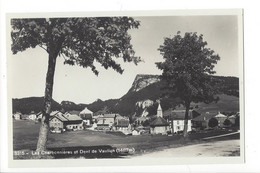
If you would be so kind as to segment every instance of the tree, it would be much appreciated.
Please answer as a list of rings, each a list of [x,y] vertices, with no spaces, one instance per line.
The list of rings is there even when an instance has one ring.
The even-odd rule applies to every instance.
[[[209,103],[213,101],[217,101],[218,98],[214,96],[216,94],[217,90],[216,84],[218,83],[211,75],[215,73],[213,69],[220,57],[214,53],[214,51],[206,47],[207,43],[206,41],[203,41],[203,35],[197,35],[197,33],[187,33],[182,37],[179,32],[172,38],[165,38],[163,45],[160,46],[158,50],[159,50],[165,61],[157,63],[157,67],[163,71],[161,78],[168,83],[167,88],[170,92],[168,95],[172,97],[177,97],[181,99],[181,103],[185,106],[186,112],[185,110],[184,133],[184,137],[187,137],[188,112],[189,112],[191,102],[202,102]]]
[[[129,17],[92,17],[88,18],[57,18],[19,19],[11,19],[12,32],[11,33],[12,43],[11,47],[13,54],[24,51],[28,48],[42,47],[47,52],[48,56],[48,68],[46,76],[46,80],[43,116],[37,146],[37,151],[42,151],[46,150],[46,144],[48,136],[49,126],[49,115],[51,111],[51,104],[53,89],[53,81],[55,70],[56,61],[57,57],[64,57],[64,64],[75,65],[81,66],[85,68],[90,68],[97,75],[99,75],[94,63],[97,62],[101,64],[105,69],[112,68],[119,73],[123,73],[123,70],[120,65],[114,60],[117,58],[123,58],[124,62],[133,62],[136,64],[140,61],[139,57],[134,56],[135,53],[130,42],[131,38],[127,31],[134,28],[138,28],[139,22]]]
[[[228,119],[226,119],[223,123],[223,125],[228,126],[232,125],[231,124],[230,120]]]
[[[238,115],[235,120],[235,122],[234,126],[239,128],[240,126],[240,117]]]
[[[218,126],[218,120],[215,118],[211,118],[210,120],[209,118],[208,126],[212,128]]]

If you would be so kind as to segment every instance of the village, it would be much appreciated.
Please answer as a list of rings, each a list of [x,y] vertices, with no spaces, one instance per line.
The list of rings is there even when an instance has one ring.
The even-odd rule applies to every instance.
[[[117,113],[109,113],[102,111],[98,111],[94,113],[87,108],[81,111],[52,111],[50,114],[49,124],[51,133],[62,133],[72,131],[86,130],[110,132],[118,132],[127,135],[169,135],[182,134],[184,129],[185,107],[180,106],[166,110],[162,110],[160,102],[157,108],[157,115],[148,116],[144,112],[141,116],[136,116],[132,122],[130,121],[129,117],[123,116]],[[238,130],[239,126],[239,112],[227,115],[217,111],[207,112],[200,111],[195,108],[190,108],[188,115],[188,127],[187,129],[188,133],[192,133],[205,132],[213,130],[227,129],[230,130]],[[30,114],[22,114],[19,112],[14,113],[13,116],[14,121],[32,121],[36,123],[40,123],[42,118],[42,112],[36,113],[32,111]],[[148,99],[143,101],[141,106],[144,108],[148,107],[154,102]]]

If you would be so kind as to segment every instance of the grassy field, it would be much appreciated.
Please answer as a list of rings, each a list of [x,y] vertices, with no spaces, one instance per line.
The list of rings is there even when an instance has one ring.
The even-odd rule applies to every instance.
[[[76,150],[79,148],[83,148],[86,150],[93,148],[111,149],[120,148],[134,148],[135,152],[134,154],[142,154],[142,153],[161,149],[166,147],[176,147],[184,144],[182,140],[180,140],[182,136],[178,135],[171,136],[155,135],[126,136],[98,131],[82,130],[84,131],[75,131],[67,132],[60,134],[54,134],[50,133],[48,139],[47,148],[51,150],[55,150],[60,149],[64,150],[69,148],[71,150]],[[25,120],[21,120],[15,121],[14,119],[13,124],[13,151],[22,150],[35,150],[38,138],[40,124],[31,121]],[[201,139],[205,137],[227,133],[227,131],[215,131],[215,132],[196,134],[191,134],[189,143],[196,143]],[[119,155],[116,156],[108,154],[107,157],[119,157]]]

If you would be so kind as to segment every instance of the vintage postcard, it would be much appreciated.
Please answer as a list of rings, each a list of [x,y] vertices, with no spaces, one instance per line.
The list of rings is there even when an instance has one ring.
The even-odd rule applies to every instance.
[[[243,72],[243,25],[242,10],[179,10],[175,11],[156,11],[81,13],[57,13],[7,14],[7,65],[9,134],[9,167],[87,166],[104,165],[154,165],[226,163],[244,163],[244,98],[243,87],[244,83]]]

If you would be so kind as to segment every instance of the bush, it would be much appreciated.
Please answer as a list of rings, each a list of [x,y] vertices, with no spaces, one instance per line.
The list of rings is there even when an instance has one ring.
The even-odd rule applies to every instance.
[[[230,120],[228,119],[226,119],[223,123],[223,125],[228,126],[232,125],[231,124]]]
[[[212,128],[218,126],[218,120],[215,118],[211,118],[208,123],[208,126]]]

